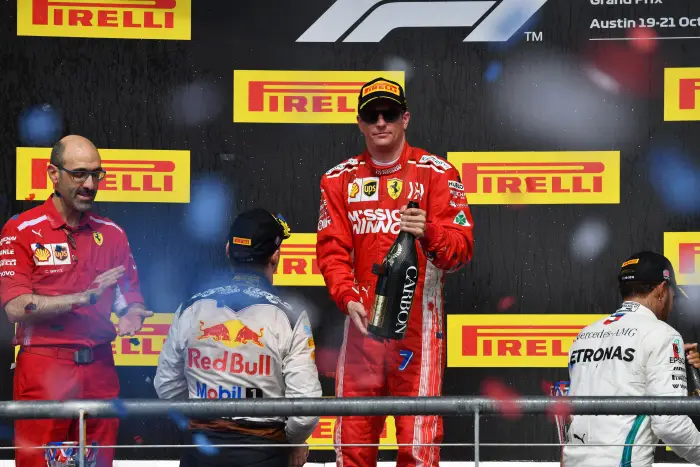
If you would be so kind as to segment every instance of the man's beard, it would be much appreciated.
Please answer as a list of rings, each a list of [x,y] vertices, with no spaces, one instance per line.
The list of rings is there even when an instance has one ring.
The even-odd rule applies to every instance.
[[[92,190],[81,188],[75,190],[72,194],[72,198],[74,207],[77,211],[83,212],[87,211],[91,209],[94,203],[94,199],[96,195],[96,190]],[[90,200],[79,197],[78,195],[90,196]]]

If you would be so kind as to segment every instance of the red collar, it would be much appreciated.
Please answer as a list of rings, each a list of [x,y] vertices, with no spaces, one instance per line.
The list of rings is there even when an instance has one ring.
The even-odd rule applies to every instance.
[[[70,230],[77,230],[88,226],[94,229],[94,224],[90,219],[92,214],[91,210],[82,214],[79,224],[75,229],[72,228],[67,225],[65,220],[57,210],[53,201],[54,193],[43,203],[42,208],[50,224],[51,228],[55,229],[59,229],[64,227]]]
[[[371,155],[367,149],[364,153],[365,159],[367,164],[375,174],[380,176],[394,174],[402,170],[407,164],[408,156],[412,149],[406,141],[403,150],[400,156],[395,163],[389,166],[379,166],[374,163]]]

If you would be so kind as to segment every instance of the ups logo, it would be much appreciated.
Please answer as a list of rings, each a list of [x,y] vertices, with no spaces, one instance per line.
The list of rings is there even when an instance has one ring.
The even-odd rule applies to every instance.
[[[369,181],[364,183],[363,188],[363,193],[367,196],[372,196],[377,192],[378,182],[376,181]]]

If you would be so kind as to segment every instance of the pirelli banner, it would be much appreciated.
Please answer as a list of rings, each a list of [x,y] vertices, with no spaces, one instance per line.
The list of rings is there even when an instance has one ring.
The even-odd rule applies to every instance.
[[[484,367],[488,368],[513,367],[566,368],[568,364],[568,350],[578,334],[584,327],[607,315],[573,314],[560,315],[544,314],[505,314],[483,315],[447,315],[448,331],[447,341],[448,349],[448,367]]]
[[[282,243],[281,250],[280,263],[273,277],[273,284],[277,286],[324,286],[325,283],[318,267],[316,255],[316,233],[293,233],[290,237]]]
[[[449,152],[447,158],[460,172],[469,204],[618,204],[620,200],[620,153],[615,151],[587,151],[523,152]]]
[[[379,76],[398,82],[403,86],[405,82],[403,72],[382,70],[370,71],[302,71],[280,70],[234,70],[234,107],[233,118],[234,122],[249,123],[275,123],[308,124],[328,123],[349,124],[356,123],[357,113],[356,109],[359,91],[363,84]]]
[[[676,279],[679,285],[700,285],[700,232],[664,232],[664,254],[672,264],[676,275]]]
[[[102,167],[108,173],[100,183],[96,201],[101,202],[187,203],[190,201],[190,151],[175,151],[132,149],[99,149],[102,160]],[[47,169],[50,159],[51,148],[27,148],[21,147],[16,149],[16,200],[45,200],[53,191],[53,186],[48,176]]]
[[[191,36],[191,0],[142,0],[119,2],[109,0],[95,1],[75,0],[71,1],[49,0],[17,0],[17,33],[21,36],[43,36],[134,39],[160,39],[189,40]]]

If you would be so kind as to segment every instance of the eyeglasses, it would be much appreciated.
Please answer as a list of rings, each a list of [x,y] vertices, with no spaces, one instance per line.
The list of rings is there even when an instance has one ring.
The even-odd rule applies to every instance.
[[[82,169],[76,170],[71,170],[60,166],[56,166],[58,170],[63,171],[69,174],[75,182],[79,183],[83,183],[91,176],[93,180],[102,181],[106,175],[106,171],[102,169],[91,171],[86,170]]]
[[[390,107],[392,108],[379,110],[374,109],[360,110],[359,113],[360,119],[364,122],[370,124],[376,124],[381,114],[386,123],[392,123],[398,120],[403,114],[403,110],[395,107]]]

